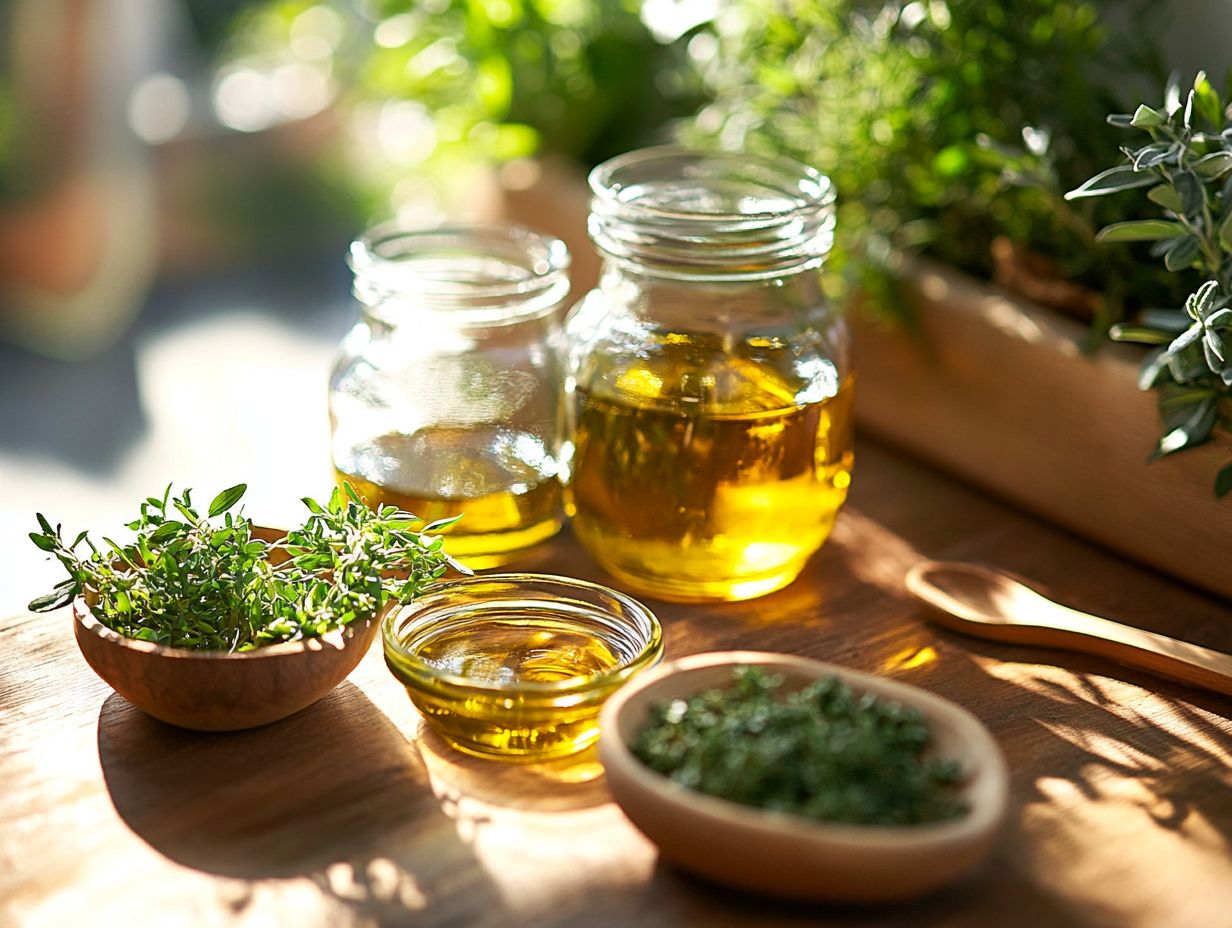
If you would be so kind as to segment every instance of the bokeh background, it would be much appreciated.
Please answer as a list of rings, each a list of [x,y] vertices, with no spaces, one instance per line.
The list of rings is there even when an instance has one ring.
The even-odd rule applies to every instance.
[[[577,289],[585,289],[598,267],[584,230],[587,168],[620,151],[663,142],[786,153],[832,174],[840,192],[840,243],[825,277],[837,300],[860,292],[865,312],[897,318],[894,280],[901,255],[921,251],[1080,316],[1097,343],[1111,322],[1155,301],[1176,300],[1175,285],[1125,248],[1114,254],[1089,247],[1090,230],[1117,217],[1117,203],[1069,208],[1059,195],[1117,159],[1118,138],[1103,115],[1157,97],[1169,70],[1189,83],[1200,68],[1222,87],[1232,47],[1232,5],[1223,0],[776,0],[0,0],[0,551],[0,608],[19,609],[57,574],[25,538],[38,510],[72,530],[113,531],[141,499],[174,481],[208,494],[237,481],[250,483],[249,512],[270,525],[299,519],[299,497],[330,490],[325,385],[334,346],[354,320],[343,253],[350,238],[374,220],[514,219],[563,236],[574,252]]]

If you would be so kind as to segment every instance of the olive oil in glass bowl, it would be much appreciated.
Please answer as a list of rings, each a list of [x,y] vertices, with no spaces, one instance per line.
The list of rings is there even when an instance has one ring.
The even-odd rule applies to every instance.
[[[427,724],[455,748],[474,755],[512,761],[541,761],[574,754],[598,740],[598,714],[606,699],[632,676],[658,662],[662,653],[661,628],[655,616],[641,603],[616,591],[580,580],[536,574],[490,574],[435,584],[415,602],[387,615],[381,627],[387,667],[402,683]]]

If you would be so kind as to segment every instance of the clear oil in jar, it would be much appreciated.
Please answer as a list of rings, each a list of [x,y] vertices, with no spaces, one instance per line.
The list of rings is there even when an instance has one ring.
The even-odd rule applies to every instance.
[[[789,584],[829,535],[847,493],[853,460],[851,377],[839,381],[834,370],[815,372],[811,382],[789,379],[768,363],[752,358],[709,353],[704,339],[672,334],[649,357],[587,378],[591,387],[574,392],[575,448],[567,505],[577,537],[604,569],[636,589],[667,600],[740,600],[762,595]]]
[[[335,478],[340,485],[348,481],[370,506],[393,505],[427,522],[461,516],[461,520],[444,530],[447,552],[475,570],[505,563],[557,534],[562,524],[560,483],[556,476],[554,458],[536,436],[508,429],[431,427],[409,435],[395,432],[355,446],[335,459]]]
[[[412,700],[437,733],[455,747],[469,753],[512,760],[539,760],[573,754],[598,739],[598,711],[614,684],[587,687],[584,681],[628,663],[637,652],[621,653],[619,646],[546,610],[525,609],[486,612],[482,622],[461,620],[454,624],[445,622],[417,640],[404,642],[418,660],[432,668],[437,675],[412,677],[391,661],[390,668],[404,683]],[[547,689],[534,690],[536,684],[562,684],[575,679],[580,685],[563,694]]]

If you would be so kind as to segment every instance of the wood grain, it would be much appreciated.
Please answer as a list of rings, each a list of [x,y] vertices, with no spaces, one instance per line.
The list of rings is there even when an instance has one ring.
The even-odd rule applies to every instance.
[[[1213,497],[1214,476],[1232,456],[1232,443],[1224,439],[1150,464],[1146,461],[1161,435],[1154,394],[1141,392],[1136,383],[1141,354],[1127,346],[1105,345],[1094,355],[1084,356],[1079,346],[1087,334],[1083,326],[937,264],[921,261],[909,282],[919,324],[915,335],[881,329],[854,313],[857,422],[868,429],[959,476],[1106,546],[1223,596],[1232,597],[1232,576],[1226,551],[1232,536],[1232,503]]]
[[[1218,650],[1232,650],[1232,609],[989,500],[865,440],[859,445],[854,496],[831,541],[794,586],[750,603],[695,606],[652,603],[664,623],[669,656],[736,648],[791,652],[914,683],[964,705],[989,726],[1006,753],[1011,775],[1010,824],[987,865],[962,884],[917,904],[870,911],[787,905],[714,887],[673,871],[610,802],[592,755],[574,763],[525,768],[460,757],[420,730],[416,713],[373,649],[347,683],[314,707],[273,726],[226,735],[173,729],[136,711],[91,673],[75,650],[68,612],[19,616],[3,623],[5,650],[0,661],[0,921],[7,925],[523,925],[550,926],[1057,925],[1177,926],[1222,924],[1232,908],[1232,700],[1086,657],[975,640],[932,627],[903,587],[904,572],[920,558],[984,561],[1031,578],[1071,605]],[[524,563],[524,568],[604,580],[566,535]]]

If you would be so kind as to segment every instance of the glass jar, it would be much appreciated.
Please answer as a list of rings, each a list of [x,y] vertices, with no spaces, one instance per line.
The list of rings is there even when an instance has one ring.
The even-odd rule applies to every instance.
[[[604,260],[600,284],[573,309],[565,323],[571,440],[567,505],[577,539],[608,572],[639,592],[670,600],[738,600],[763,595],[790,583],[829,535],[848,489],[852,465],[852,386],[845,324],[822,297],[818,271],[833,242],[833,187],[825,176],[798,162],[660,148],[629,153],[601,165],[591,175],[590,233]]]
[[[517,227],[457,226],[418,230],[389,225],[374,229],[352,244],[349,256],[362,317],[344,340],[331,379],[329,403],[334,467],[338,483],[350,482],[371,506],[393,504],[429,522],[462,515],[447,531],[447,551],[475,569],[503,563],[555,535],[563,521],[558,465],[563,431],[562,386],[558,352],[559,309],[569,290],[567,249],[561,241]]]

